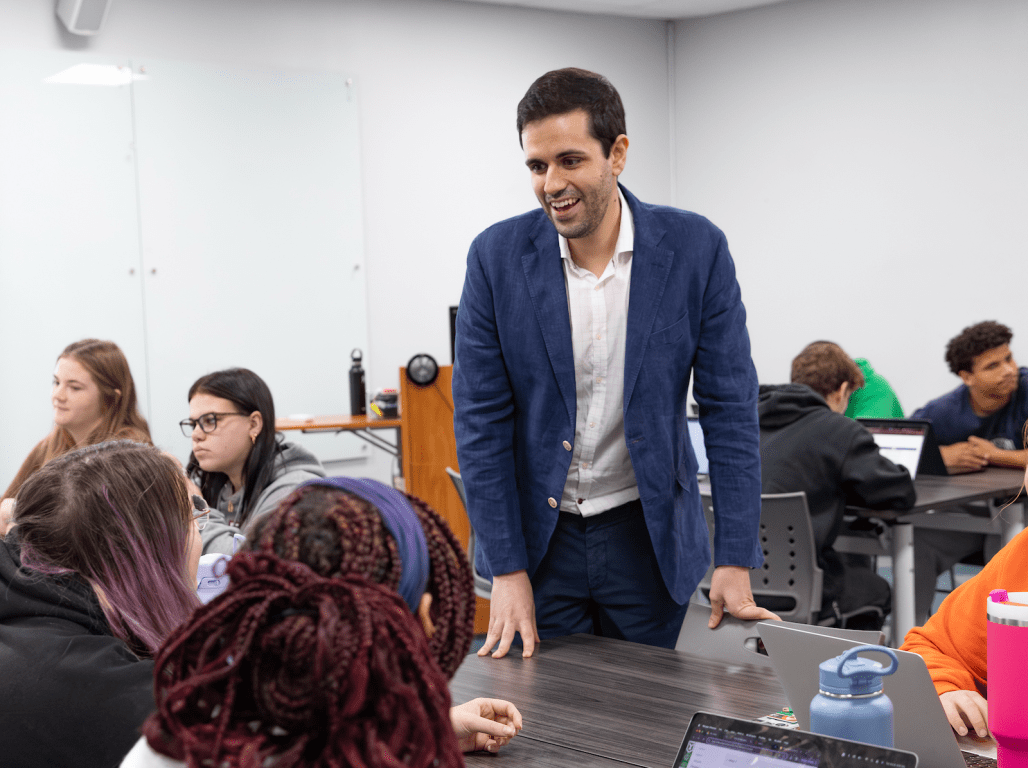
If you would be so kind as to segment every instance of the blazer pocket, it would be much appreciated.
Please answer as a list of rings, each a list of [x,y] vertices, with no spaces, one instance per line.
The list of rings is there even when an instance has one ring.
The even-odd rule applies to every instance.
[[[673,324],[651,334],[651,340],[654,345],[669,344],[679,341],[689,331],[689,318],[687,314]]]

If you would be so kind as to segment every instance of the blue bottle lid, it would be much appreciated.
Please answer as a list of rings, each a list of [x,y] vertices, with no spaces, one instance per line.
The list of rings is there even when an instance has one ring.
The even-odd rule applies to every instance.
[[[843,696],[854,696],[875,694],[883,690],[882,676],[894,674],[898,665],[898,658],[892,650],[883,646],[873,645],[866,645],[853,648],[841,655],[825,661],[819,665],[820,677],[820,690],[830,695]],[[884,653],[891,658],[890,666],[885,668],[878,662],[858,657],[857,654],[872,651]]]

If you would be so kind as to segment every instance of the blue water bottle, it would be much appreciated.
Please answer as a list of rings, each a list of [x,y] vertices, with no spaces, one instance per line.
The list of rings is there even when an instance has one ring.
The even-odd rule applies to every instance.
[[[874,644],[854,648],[819,665],[820,677],[819,693],[812,699],[810,707],[810,730],[819,734],[893,748],[893,706],[891,700],[884,694],[882,677],[895,673],[899,659],[891,649]],[[884,669],[879,662],[857,657],[858,652],[881,652],[891,658],[891,665]]]

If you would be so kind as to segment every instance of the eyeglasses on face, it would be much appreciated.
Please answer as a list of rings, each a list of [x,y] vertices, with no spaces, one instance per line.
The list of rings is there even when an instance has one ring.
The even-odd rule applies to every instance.
[[[209,521],[210,515],[210,510],[205,500],[200,495],[192,494],[191,496],[193,507],[193,520],[196,525],[198,531],[203,531]]]
[[[217,428],[219,418],[223,418],[231,416],[245,416],[246,414],[237,412],[221,413],[212,412],[201,415],[198,419],[185,419],[180,422],[180,426],[185,437],[191,437],[196,426],[200,427],[201,431],[208,434],[214,432]]]

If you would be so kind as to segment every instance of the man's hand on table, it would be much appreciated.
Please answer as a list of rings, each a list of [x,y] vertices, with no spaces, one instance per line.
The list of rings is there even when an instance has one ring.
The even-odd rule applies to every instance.
[[[963,690],[956,690],[940,694],[940,700],[950,725],[960,736],[968,735],[968,725],[973,729],[978,737],[985,738],[988,734],[988,723],[987,700],[975,691]]]
[[[713,572],[709,597],[711,605],[711,614],[708,626],[712,629],[716,628],[722,620],[725,611],[740,620],[782,620],[777,615],[756,605],[752,595],[748,568],[739,566],[717,566]]]
[[[522,715],[512,703],[504,700],[483,698],[477,698],[450,709],[450,719],[462,752],[486,751],[495,753],[512,739],[523,728]]]
[[[478,656],[484,656],[498,643],[500,644],[492,655],[493,658],[501,658],[507,654],[516,632],[521,634],[524,658],[531,656],[539,639],[536,627],[532,586],[525,570],[512,573],[494,576],[490,601],[490,617],[487,637],[483,646],[478,652]]]
[[[965,471],[975,471],[983,468],[989,464],[988,456],[991,451],[998,450],[993,444],[980,438],[972,437],[967,441],[939,447],[945,465],[949,469]]]

